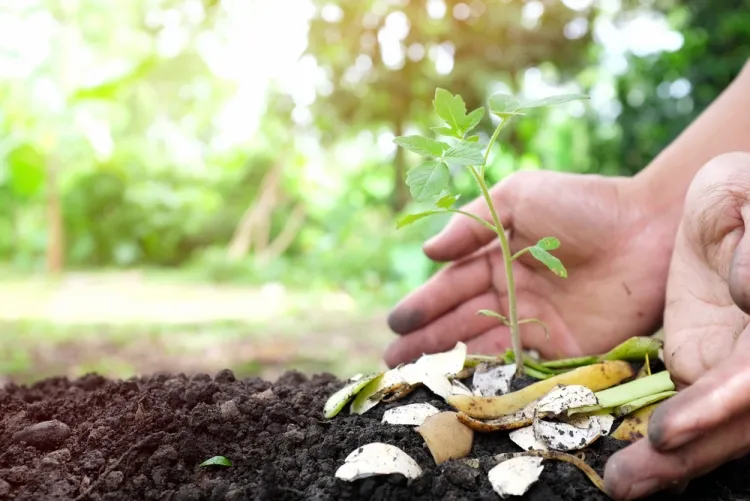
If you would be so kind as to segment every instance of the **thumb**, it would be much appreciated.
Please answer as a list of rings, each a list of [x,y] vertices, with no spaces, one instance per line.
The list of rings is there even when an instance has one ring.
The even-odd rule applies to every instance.
[[[425,243],[423,250],[428,257],[436,261],[453,261],[458,260],[471,254],[488,244],[498,235],[477,221],[462,214],[455,214],[443,230]],[[490,194],[499,219],[506,231],[510,230],[511,220],[511,209],[515,197],[512,189],[508,189],[510,178],[508,178],[491,189]],[[463,211],[471,213],[494,225],[490,210],[484,197],[480,196],[461,208]]]
[[[750,232],[747,231],[746,221],[748,220],[745,216],[750,214],[750,205],[746,205],[741,209],[744,225],[736,231],[740,231],[743,233],[734,252],[732,261],[729,272],[729,293],[734,303],[745,313],[750,314]]]

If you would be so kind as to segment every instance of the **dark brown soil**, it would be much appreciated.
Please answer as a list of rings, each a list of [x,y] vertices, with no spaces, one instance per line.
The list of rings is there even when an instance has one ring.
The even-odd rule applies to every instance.
[[[424,389],[415,391],[401,402],[379,406],[362,416],[350,416],[346,409],[330,422],[321,417],[326,398],[343,384],[328,374],[308,378],[297,372],[287,373],[275,383],[254,379],[236,381],[232,373],[224,370],[215,376],[199,375],[192,377],[163,375],[124,381],[110,381],[93,374],[78,380],[49,379],[29,387],[7,386],[0,394],[0,499],[31,500],[83,499],[102,500],[428,500],[498,500],[486,477],[494,454],[519,450],[503,433],[477,434],[471,457],[482,459],[479,470],[454,460],[437,467],[413,427],[380,424],[383,412],[390,406],[426,400],[443,409],[447,406]],[[400,447],[414,458],[425,471],[419,479],[409,482],[400,475],[365,479],[350,483],[334,479],[334,473],[347,455],[361,445],[380,440]],[[523,499],[548,500],[607,500],[578,469],[566,463],[546,462],[541,478]],[[742,459],[692,483],[682,498],[694,500],[729,500],[750,499],[749,459]],[[586,460],[601,473],[607,456],[625,444],[603,438],[586,452]],[[224,455],[234,462],[233,467],[199,467],[200,462],[215,455]]]

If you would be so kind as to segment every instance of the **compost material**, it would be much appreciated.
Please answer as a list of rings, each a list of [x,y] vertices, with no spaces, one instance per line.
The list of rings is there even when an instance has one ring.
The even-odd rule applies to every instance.
[[[450,460],[437,466],[414,426],[381,423],[385,410],[408,403],[427,402],[442,410],[451,410],[442,400],[422,387],[398,402],[382,403],[361,416],[351,415],[346,407],[334,420],[323,419],[323,407],[328,397],[345,384],[330,374],[309,376],[289,371],[274,383],[255,378],[239,380],[227,369],[215,375],[159,375],[116,382],[93,374],[72,381],[64,378],[48,379],[31,386],[6,386],[0,393],[0,499],[29,500],[150,500],[171,501],[216,500],[499,500],[487,477],[495,454],[521,450],[503,433],[476,433],[470,457],[478,461]],[[395,445],[415,459],[424,473],[413,481],[397,474],[367,478],[351,482],[335,479],[334,473],[352,451],[373,441]],[[546,460],[541,477],[524,496],[510,499],[555,501],[608,499],[575,466]],[[681,498],[693,500],[729,500],[750,499],[750,459],[744,457],[692,482]],[[608,456],[627,444],[605,436],[584,451],[585,461],[601,474]],[[218,455],[228,458],[233,466],[199,466],[204,460]]]

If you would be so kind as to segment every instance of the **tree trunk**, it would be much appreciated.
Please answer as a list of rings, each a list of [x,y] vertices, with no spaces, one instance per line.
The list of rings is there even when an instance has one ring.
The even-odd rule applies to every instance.
[[[50,160],[47,164],[47,229],[48,236],[46,261],[47,263],[47,271],[51,274],[58,274],[62,272],[64,268],[64,232],[58,182],[58,166],[56,160]]]
[[[405,183],[407,166],[406,165],[406,160],[403,148],[397,147],[394,159],[394,185],[391,200],[391,206],[394,212],[399,212],[403,210],[409,201],[410,194],[407,186]],[[395,131],[395,135],[399,136],[403,135],[403,125],[400,121],[396,123]]]

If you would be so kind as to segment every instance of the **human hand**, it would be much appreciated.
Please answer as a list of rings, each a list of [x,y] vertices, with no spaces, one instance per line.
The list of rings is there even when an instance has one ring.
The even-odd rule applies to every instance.
[[[611,496],[616,500],[637,499],[667,488],[683,488],[689,480],[707,473],[724,463],[750,453],[750,315],[750,235],[746,231],[750,216],[750,154],[736,153],[717,157],[698,173],[689,190],[670,268],[664,317],[665,363],[680,392],[659,406],[650,419],[648,436],[618,452],[609,459],[604,475],[605,485]]]
[[[541,326],[526,323],[520,327],[523,348],[538,350],[547,359],[604,352],[628,337],[650,333],[657,328],[661,318],[670,255],[678,221],[667,221],[666,217],[649,210],[648,202],[640,199],[638,188],[632,178],[620,178],[542,171],[521,171],[510,176],[490,190],[503,226],[509,231],[511,251],[515,252],[547,236],[559,237],[562,246],[554,252],[568,268],[568,279],[559,278],[527,254],[513,263],[519,318],[536,318],[545,322],[551,331],[548,341]],[[507,288],[501,251],[495,234],[471,219],[457,215],[441,233],[425,244],[424,252],[435,261],[454,261],[398,304],[388,317],[389,328],[401,335],[387,348],[384,358],[390,368],[424,354],[450,349],[459,341],[466,342],[470,353],[498,354],[510,346],[510,330],[491,317],[475,315],[479,309],[491,309],[507,316]],[[481,197],[463,208],[491,221],[485,201]]]

